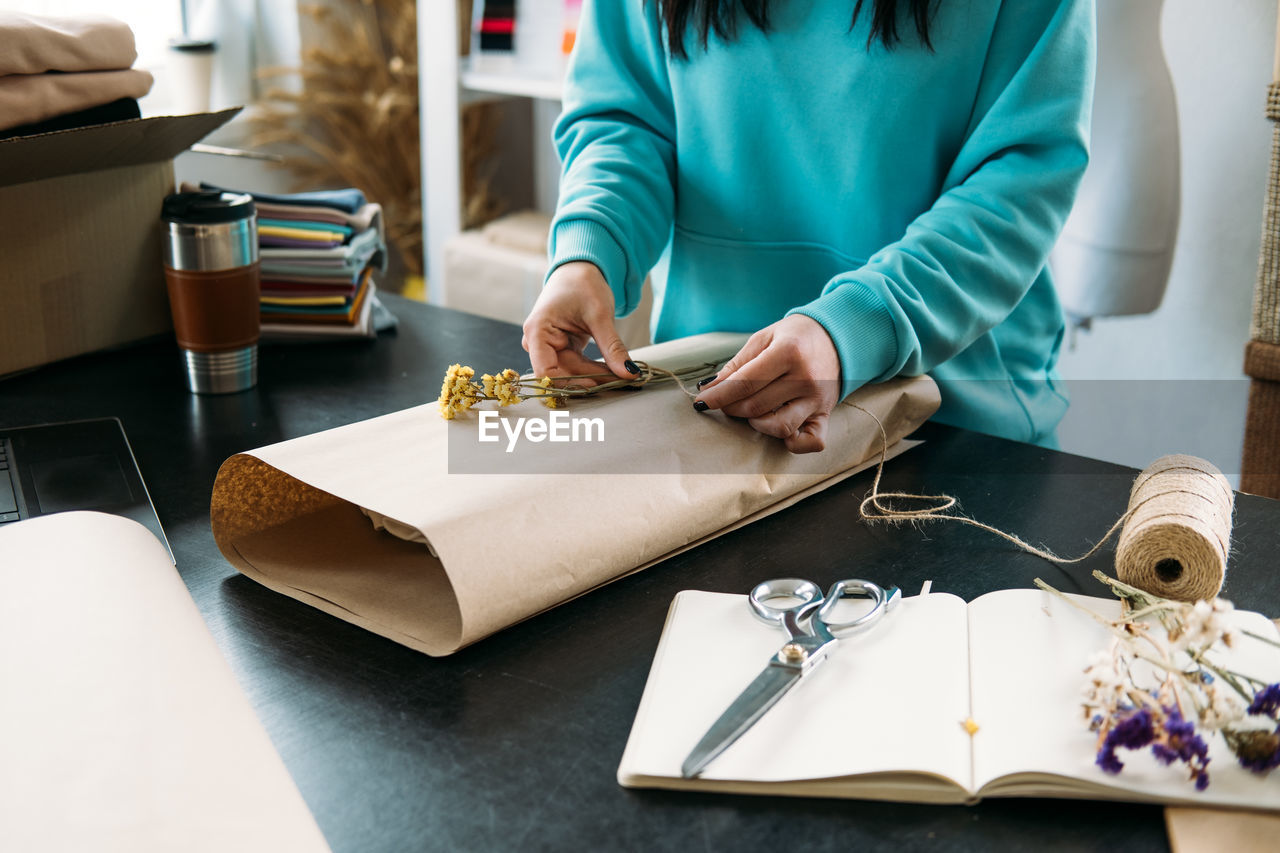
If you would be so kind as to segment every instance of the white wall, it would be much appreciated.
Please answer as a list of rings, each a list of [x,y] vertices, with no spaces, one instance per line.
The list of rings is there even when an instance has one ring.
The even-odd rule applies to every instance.
[[[1065,353],[1059,365],[1073,395],[1073,406],[1059,432],[1063,449],[1141,467],[1165,452],[1186,452],[1207,457],[1230,475],[1238,471],[1247,389],[1242,366],[1258,257],[1272,125],[1264,118],[1267,85],[1271,82],[1277,11],[1275,0],[1166,0],[1161,32],[1178,104],[1182,161],[1181,225],[1169,284],[1162,307],[1148,316],[1096,320],[1092,331],[1077,334],[1075,349]]]

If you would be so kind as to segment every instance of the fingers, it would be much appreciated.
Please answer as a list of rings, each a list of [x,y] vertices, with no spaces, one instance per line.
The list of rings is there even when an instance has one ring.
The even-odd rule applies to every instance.
[[[802,383],[779,378],[756,393],[720,407],[721,411],[730,416],[750,420],[763,418],[778,411],[786,405],[805,397],[810,396]],[[735,384],[733,379],[727,385]]]
[[[804,422],[797,432],[784,440],[784,444],[790,452],[798,454],[802,453],[819,452],[825,449],[825,445],[829,420],[829,413],[816,413]]]
[[[709,380],[702,380],[707,384],[698,386],[705,391],[715,387],[766,349],[770,340],[768,335],[763,332],[752,335],[736,355],[722,366],[715,376]]]
[[[817,410],[817,402],[811,399],[801,398],[791,400],[761,416],[748,418],[749,425],[758,432],[784,440],[790,438],[798,432],[802,426]]]
[[[574,330],[561,328],[544,318],[532,314],[525,324],[522,345],[529,353],[532,371],[536,377],[549,376],[553,378],[584,373],[600,373],[602,366],[587,360],[581,355],[587,336]]]
[[[571,385],[586,388],[613,381],[609,368],[604,363],[589,359],[576,350],[565,350],[559,354],[558,374],[540,374],[551,375],[553,379],[557,377],[578,377],[557,382],[558,386]]]
[[[526,337],[526,348],[529,352],[532,371],[535,377],[547,376],[556,379],[572,376],[577,377],[606,374],[597,378],[576,378],[568,381],[581,387],[591,387],[611,380],[608,375],[609,369],[605,364],[587,358],[581,353],[582,344],[578,344],[570,337],[566,337],[567,345],[557,348],[549,337],[534,335]],[[559,386],[569,382],[555,382]]]
[[[559,366],[559,359],[560,353],[551,343],[547,336],[536,333],[526,332],[522,343],[525,349],[529,352],[532,371],[535,376],[555,376],[566,375]]]
[[[718,409],[731,416],[744,418],[759,432],[782,439],[789,450],[796,453],[821,451],[825,446],[830,412],[838,401],[840,365],[833,342],[820,324],[804,315],[792,315],[752,336],[745,345],[698,394],[693,406],[700,411]]]
[[[748,420],[749,425],[760,433],[781,439],[788,450],[796,454],[822,451],[825,447],[829,415],[821,409],[820,401],[810,398],[793,400],[765,416]]]
[[[536,377],[548,376],[552,378],[577,377],[567,381],[582,387],[590,387],[612,381],[618,372],[612,365],[587,358],[582,352],[587,335],[541,334],[525,334],[524,345],[529,354],[532,370]],[[624,378],[635,379],[639,369],[634,373],[624,367]],[[624,365],[631,363],[626,357],[626,351],[619,340],[617,346],[622,348]],[[568,382],[557,382],[558,386]]]
[[[558,378],[604,373],[633,380],[639,374],[616,330],[613,318],[613,295],[598,268],[588,262],[572,262],[558,267],[549,278],[525,324],[522,344],[529,353],[534,375]],[[589,338],[595,339],[604,357],[604,364],[590,360],[581,354]],[[590,387],[613,379],[608,377],[571,380],[575,384]]]
[[[618,378],[633,379],[640,374],[639,368],[630,360],[628,350],[618,334],[611,313],[599,313],[592,317],[589,330],[592,337],[595,341],[609,370]]]
[[[751,345],[757,336],[753,337],[742,350],[721,369],[716,380],[703,388],[696,401],[703,403],[706,409],[725,409],[728,414],[748,417],[776,409],[796,394],[787,395],[781,387],[773,389],[750,406],[744,407],[738,412],[729,412],[726,407],[760,393],[788,372],[789,364],[768,349],[766,343],[757,349]]]

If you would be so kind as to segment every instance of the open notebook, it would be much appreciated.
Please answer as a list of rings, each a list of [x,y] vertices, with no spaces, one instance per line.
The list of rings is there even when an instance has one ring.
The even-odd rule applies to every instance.
[[[822,667],[807,677],[696,779],[680,778],[681,763],[706,730],[781,645],[784,634],[750,616],[745,595],[682,591],[674,601],[617,775],[621,785],[784,795],[841,797],[934,803],[965,803],[984,797],[1057,797],[1191,803],[1280,810],[1280,784],[1241,769],[1219,738],[1211,740],[1210,788],[1197,794],[1181,767],[1161,767],[1148,753],[1123,752],[1124,772],[1112,777],[1095,766],[1095,735],[1085,728],[1081,705],[1084,670],[1092,653],[1108,648],[1106,629],[1068,604],[1041,590],[1004,590],[966,602],[953,595],[936,593],[910,598],[872,630],[839,643]],[[1280,650],[1245,638],[1228,660],[1236,669],[1272,683],[1280,679]],[[1276,626],[1260,614],[1237,611],[1234,616],[1253,633],[1277,639]],[[1097,612],[1118,616],[1119,601],[1071,596]],[[963,725],[969,718],[980,728],[971,736]]]

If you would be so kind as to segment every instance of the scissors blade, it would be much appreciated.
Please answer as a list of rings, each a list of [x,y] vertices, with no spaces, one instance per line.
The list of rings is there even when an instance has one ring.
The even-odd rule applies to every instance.
[[[701,739],[682,764],[681,773],[684,778],[692,778],[698,775],[705,767],[738,739],[799,681],[803,674],[800,668],[770,663],[725,711]]]

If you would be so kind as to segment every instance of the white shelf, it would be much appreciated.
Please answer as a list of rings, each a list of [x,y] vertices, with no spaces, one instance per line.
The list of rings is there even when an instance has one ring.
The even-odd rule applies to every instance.
[[[515,73],[500,73],[470,70],[464,66],[460,72],[459,82],[462,87],[473,92],[524,97],[554,101],[561,101],[563,89],[563,79],[522,75]]]
[[[467,104],[494,98],[523,97],[533,101],[533,146],[535,163],[555,158],[550,146],[550,125],[559,109],[567,60],[561,54],[563,0],[522,0],[518,14],[516,50],[508,53],[472,51],[468,57],[458,56],[458,3],[454,0],[432,0],[418,3],[419,78],[422,163],[422,200],[429,301],[442,305],[445,294],[444,246],[461,231],[461,109]],[[539,187],[539,171],[534,166],[535,197],[545,204],[546,194]],[[550,192],[550,206],[554,208],[554,185]]]

